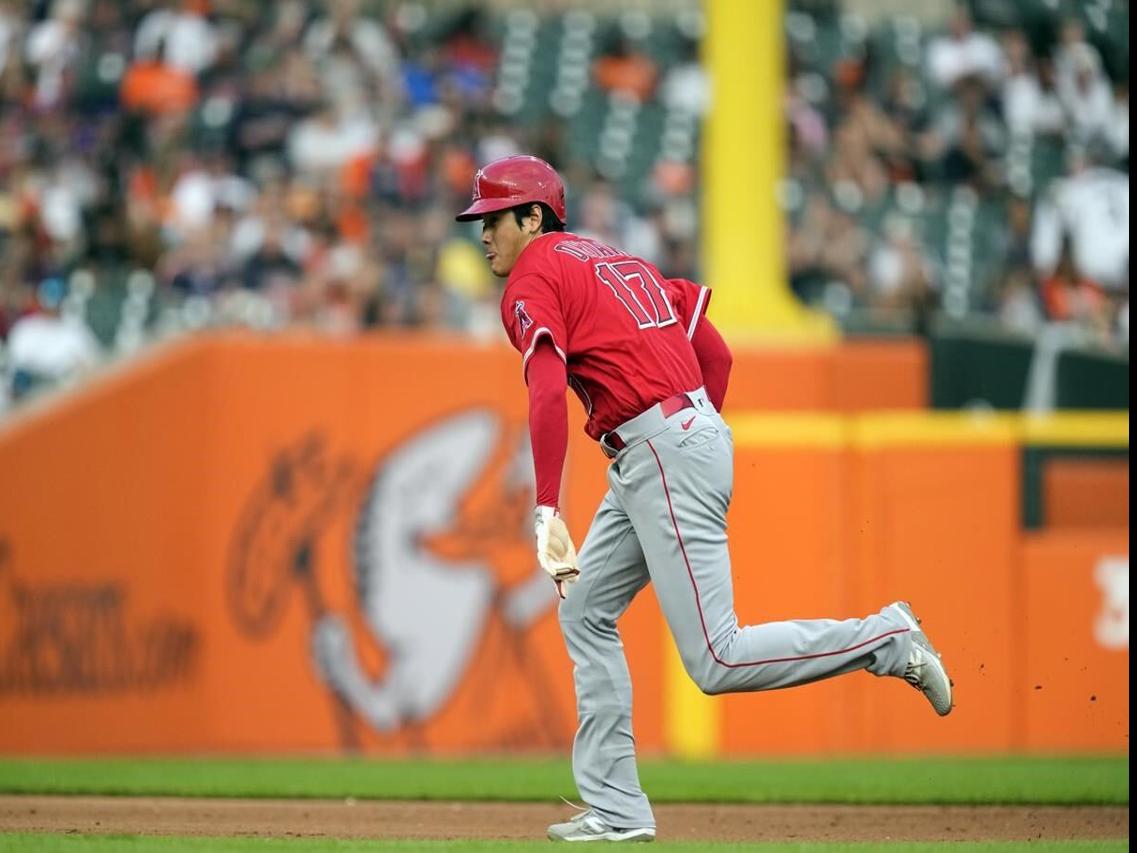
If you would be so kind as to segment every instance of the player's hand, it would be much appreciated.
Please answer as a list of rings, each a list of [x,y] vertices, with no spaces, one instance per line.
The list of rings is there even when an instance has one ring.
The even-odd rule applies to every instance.
[[[577,582],[580,573],[578,565],[576,550],[566,526],[554,507],[538,506],[535,515],[535,529],[538,564],[553,578],[560,598],[565,599],[564,584]]]

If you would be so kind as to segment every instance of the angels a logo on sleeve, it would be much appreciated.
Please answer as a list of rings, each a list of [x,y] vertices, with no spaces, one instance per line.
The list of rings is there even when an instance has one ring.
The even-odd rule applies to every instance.
[[[515,301],[514,312],[518,325],[518,338],[524,338],[527,330],[533,326],[533,321],[525,310],[525,302],[522,300]]]

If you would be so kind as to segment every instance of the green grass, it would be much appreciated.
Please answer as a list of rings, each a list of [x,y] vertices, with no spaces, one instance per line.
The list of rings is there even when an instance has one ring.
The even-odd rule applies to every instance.
[[[508,801],[556,801],[558,797],[577,797],[569,765],[565,760],[512,758],[456,761],[431,760],[309,759],[302,760],[206,759],[0,760],[0,793],[204,796],[491,800]],[[1021,757],[868,759],[719,762],[642,761],[641,782],[655,802],[959,804],[1129,804],[1128,756],[1110,757],[1049,758]]]
[[[136,853],[215,853],[377,853],[381,851],[495,851],[551,850],[548,842],[501,842],[443,841],[430,842],[374,841],[342,841],[303,839],[182,838],[123,836],[70,836],[27,834],[0,835],[0,850],[24,853]],[[946,844],[923,843],[777,843],[732,844],[696,843],[656,843],[649,849],[653,851],[712,851],[719,853],[744,850],[759,853],[923,853],[942,853],[946,848],[955,853],[1111,853],[1128,850],[1128,841],[1071,841],[1067,842],[961,842]]]

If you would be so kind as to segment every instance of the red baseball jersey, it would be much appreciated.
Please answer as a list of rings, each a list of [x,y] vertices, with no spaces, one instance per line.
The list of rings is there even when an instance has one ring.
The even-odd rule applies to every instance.
[[[690,339],[708,304],[710,289],[687,280],[665,278],[654,265],[601,243],[569,232],[541,234],[523,250],[507,281],[501,304],[502,321],[512,344],[523,354],[523,373],[539,339],[547,337],[566,364],[569,382],[589,413],[585,431],[595,439],[670,396],[700,387],[704,382]]]

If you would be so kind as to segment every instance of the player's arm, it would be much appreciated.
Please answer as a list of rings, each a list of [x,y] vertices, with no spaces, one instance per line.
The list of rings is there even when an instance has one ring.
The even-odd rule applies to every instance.
[[[706,391],[709,399],[717,411],[722,410],[733,360],[730,350],[713,324],[705,316],[698,319],[691,338],[691,343],[701,370]]]
[[[527,365],[526,373],[529,401],[529,424],[536,482],[536,501],[539,506],[557,507],[568,440],[566,392],[567,384],[567,371],[565,363],[556,352],[550,339],[544,338],[537,342]]]
[[[529,398],[529,422],[536,483],[537,504],[535,522],[538,562],[554,579],[557,591],[562,599],[566,596],[564,583],[573,583],[579,576],[576,552],[568,531],[558,512],[559,497],[568,437],[566,396],[567,378],[566,366],[551,339],[545,336],[537,340],[526,364],[526,376]]]
[[[703,378],[703,383],[709,398],[716,410],[721,411],[727,388],[732,361],[731,353],[723,340],[706,316],[711,294],[710,288],[689,280],[676,278],[666,280],[666,288],[677,315],[683,323],[688,338],[695,353]]]
[[[540,275],[530,274],[509,281],[502,300],[502,321],[510,341],[522,355],[523,373],[528,387],[530,430],[536,482],[535,537],[538,563],[555,581],[558,593],[564,598],[564,583],[574,582],[579,575],[576,553],[567,528],[557,510],[564,462],[567,448],[567,405],[565,399],[567,383],[567,359],[563,347],[568,338],[554,283]]]

